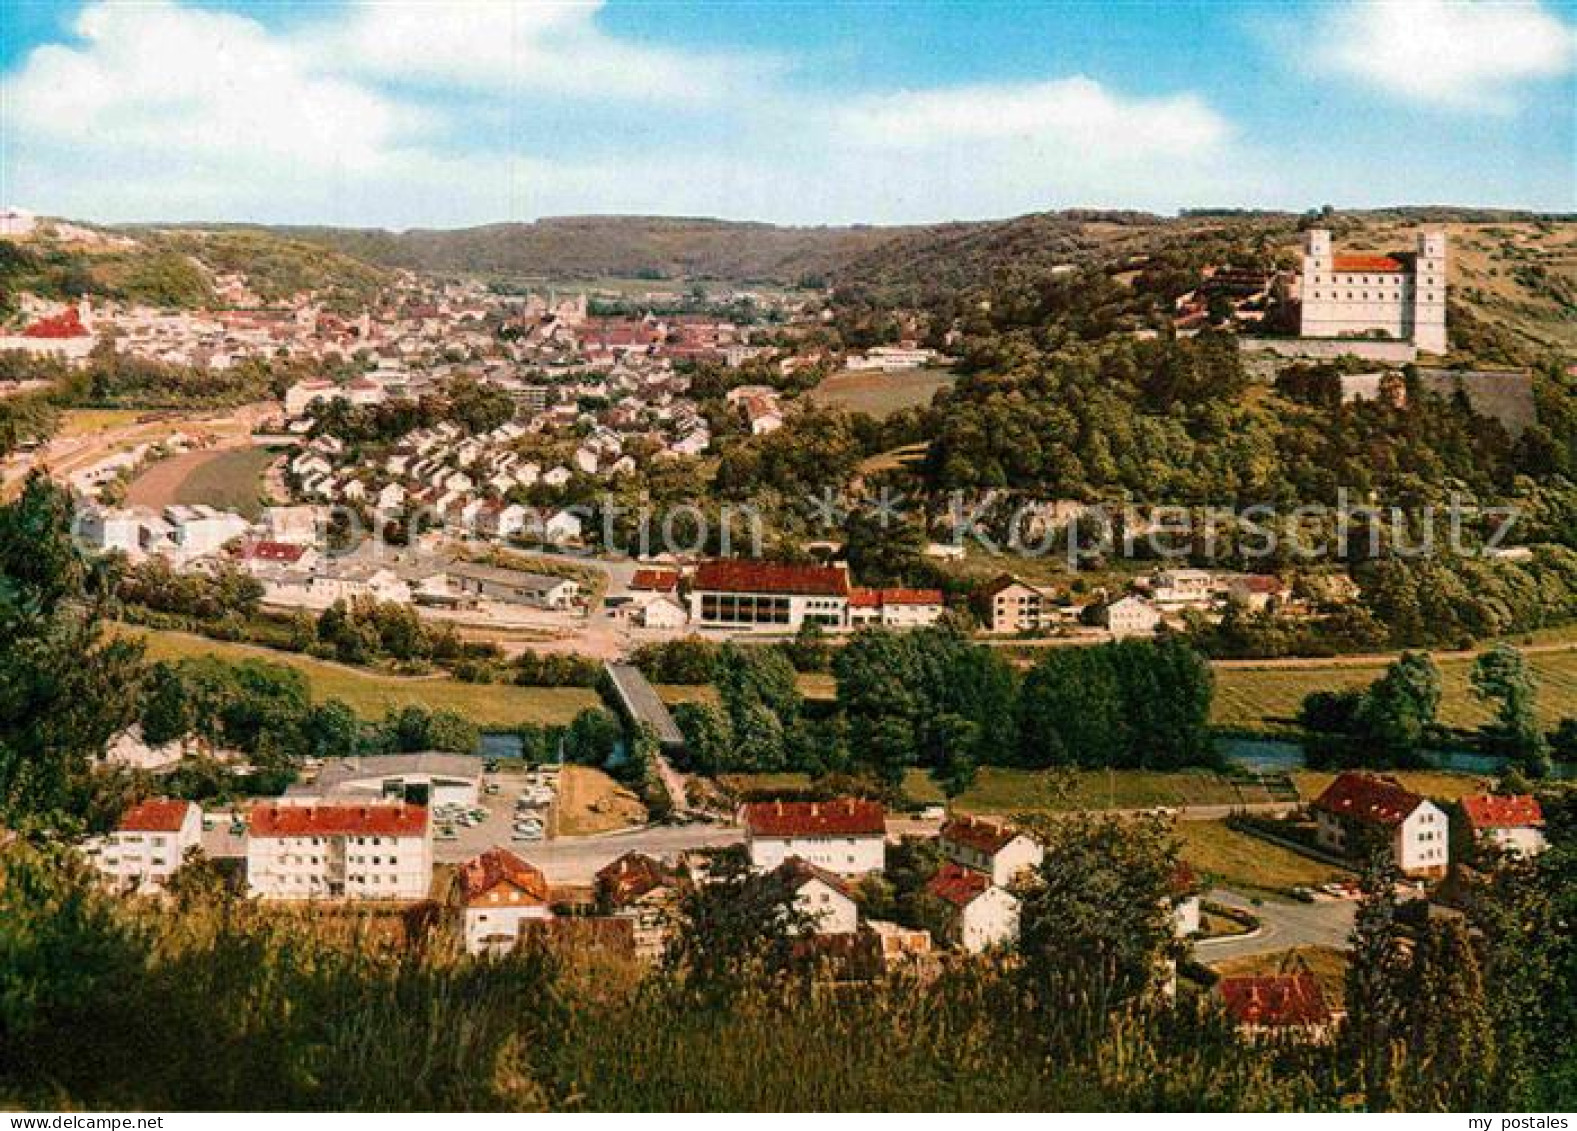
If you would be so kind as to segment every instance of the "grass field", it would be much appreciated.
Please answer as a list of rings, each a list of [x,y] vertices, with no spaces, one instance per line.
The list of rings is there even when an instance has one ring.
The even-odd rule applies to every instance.
[[[893,373],[870,371],[843,371],[825,378],[809,395],[818,404],[845,408],[854,412],[863,412],[880,419],[907,408],[929,405],[935,393],[940,389],[951,386],[957,379],[949,370],[934,367]]]
[[[227,660],[258,659],[290,666],[307,674],[315,701],[340,698],[366,720],[380,720],[389,709],[413,705],[457,710],[484,729],[511,727],[523,723],[560,724],[569,722],[580,710],[599,704],[595,691],[582,688],[530,688],[511,685],[467,684],[448,677],[400,677],[367,672],[302,656],[250,645],[220,642],[188,634],[127,627],[120,631],[143,638],[152,659],[175,659],[197,655],[215,655]]]
[[[1179,821],[1176,826],[1183,843],[1182,858],[1208,879],[1247,893],[1266,893],[1283,894],[1298,886],[1315,886],[1333,880],[1350,877],[1345,871],[1228,827],[1223,821]]]
[[[1385,664],[1345,665],[1334,663],[1326,666],[1270,668],[1218,667],[1212,721],[1219,726],[1259,730],[1291,726],[1304,697],[1312,691],[1367,686],[1383,673]],[[1527,655],[1540,683],[1539,705],[1542,717],[1551,727],[1561,718],[1577,715],[1577,648],[1562,651],[1536,652]],[[1469,681],[1473,661],[1467,657],[1451,656],[1439,659],[1443,684],[1441,719],[1450,726],[1471,728],[1480,725],[1490,717],[1487,708],[1474,698]]]
[[[1219,775],[1207,770],[1173,772],[1127,771],[1077,771],[1063,778],[1046,772],[999,767],[982,767],[973,786],[952,803],[960,810],[988,814],[1008,814],[1041,810],[1062,811],[1076,809],[1139,809],[1159,806],[1224,805],[1270,801],[1270,797],[1257,789],[1241,790]],[[906,779],[905,791],[916,800],[941,801],[942,794],[928,775],[914,770]],[[1066,792],[1060,790],[1063,780],[1073,787]]]
[[[64,438],[76,437],[137,423],[138,419],[149,415],[148,410],[140,409],[72,409],[62,414],[61,426],[57,435]]]

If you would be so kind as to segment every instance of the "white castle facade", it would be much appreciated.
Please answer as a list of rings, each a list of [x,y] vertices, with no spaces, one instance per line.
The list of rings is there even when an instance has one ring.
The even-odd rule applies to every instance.
[[[1421,232],[1416,253],[1403,255],[1361,254],[1333,254],[1329,231],[1311,229],[1305,235],[1300,285],[1301,315],[1300,334],[1306,338],[1339,338],[1371,336],[1377,331],[1394,340],[1410,342],[1423,351],[1439,354],[1447,352],[1446,321],[1446,238],[1443,232]]]

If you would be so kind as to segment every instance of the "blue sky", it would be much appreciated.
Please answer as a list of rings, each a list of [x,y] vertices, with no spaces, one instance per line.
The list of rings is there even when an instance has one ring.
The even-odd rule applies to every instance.
[[[999,216],[1060,207],[1337,207],[1440,203],[1577,211],[1577,3],[1374,0],[1364,3],[882,3],[451,0],[425,4],[0,2],[0,200],[52,214],[101,220],[186,219],[441,227],[596,211],[711,216],[792,223],[907,222]]]

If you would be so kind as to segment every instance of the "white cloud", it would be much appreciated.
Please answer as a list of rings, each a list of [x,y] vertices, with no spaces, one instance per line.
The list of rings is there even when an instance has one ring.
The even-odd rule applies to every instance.
[[[686,102],[712,101],[747,83],[755,69],[726,58],[645,46],[614,38],[600,30],[594,21],[603,3],[550,0],[446,0],[442,3],[357,3],[335,18],[302,27],[299,43],[325,66],[379,78],[493,91],[538,91],[613,99],[650,98]]]
[[[1230,132],[1223,118],[1195,97],[1123,98],[1088,78],[1076,77],[1052,82],[980,85],[873,96],[858,100],[838,115],[843,128],[864,144],[908,148],[929,148],[962,142],[1066,145],[1102,155],[1179,155],[1217,148]]]
[[[795,222],[910,221],[1013,213],[1074,203],[1165,208],[1236,198],[1255,164],[1234,145],[1227,121],[1192,95],[1135,98],[1085,78],[909,91],[834,101],[775,77],[773,60],[692,56],[618,39],[595,26],[596,6],[394,4],[338,9],[277,30],[243,15],[153,0],[138,4],[92,3],[77,16],[74,42],[39,46],[0,81],[0,198],[52,213],[107,220],[191,218],[441,227],[593,210],[701,214]],[[747,98],[726,97],[745,73],[754,72]]]
[[[1311,51],[1314,66],[1419,102],[1443,107],[1502,113],[1514,109],[1523,84],[1566,76],[1577,61],[1577,30],[1535,2],[1464,2],[1460,0],[1374,0],[1329,9],[1298,42]]]

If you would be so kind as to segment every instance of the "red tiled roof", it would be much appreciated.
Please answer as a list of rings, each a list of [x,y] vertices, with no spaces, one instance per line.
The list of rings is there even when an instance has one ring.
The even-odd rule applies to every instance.
[[[282,805],[258,804],[252,810],[248,822],[251,835],[265,837],[325,835],[384,835],[408,837],[423,835],[428,825],[428,812],[425,807],[396,804],[361,805]]]
[[[60,339],[87,336],[90,331],[81,323],[78,311],[73,307],[69,307],[57,315],[44,318],[27,327],[23,332],[24,337],[42,339]]]
[[[694,589],[706,591],[846,596],[850,588],[846,571],[840,567],[797,565],[769,562],[723,559],[702,563],[696,572]]]
[[[777,869],[778,874],[795,892],[812,880],[819,880],[839,893],[852,898],[847,886],[841,878],[796,856],[787,858]]]
[[[596,872],[597,887],[614,907],[622,907],[660,888],[673,885],[675,878],[673,872],[660,862],[642,853],[629,852]]]
[[[745,806],[745,824],[751,835],[768,837],[885,835],[885,809],[879,802],[847,798],[825,801],[771,801],[750,803]]]
[[[305,555],[306,547],[287,543],[264,541],[243,547],[241,554],[243,560],[257,560],[271,562],[296,563]]]
[[[927,893],[941,899],[958,908],[963,908],[987,890],[991,885],[990,879],[983,874],[948,862],[942,866],[926,886]]]
[[[650,590],[662,592],[670,592],[678,586],[678,575],[676,571],[657,569],[643,568],[635,570],[630,587],[636,590]]]
[[[1480,795],[1461,798],[1461,803],[1469,825],[1476,830],[1543,826],[1544,821],[1539,800],[1529,795],[1512,795],[1506,796]]]
[[[1405,264],[1387,255],[1373,254],[1349,254],[1333,256],[1333,271],[1341,273],[1380,273],[1401,272],[1405,270]]]
[[[1400,824],[1423,802],[1423,798],[1409,791],[1393,778],[1359,772],[1342,772],[1314,802],[1314,807],[1342,817],[1348,817],[1365,822],[1390,826]]]
[[[118,831],[137,832],[178,832],[192,803],[188,801],[161,798],[146,800],[134,805],[124,813],[117,827]]]
[[[1179,860],[1174,866],[1168,880],[1169,895],[1182,899],[1195,894],[1199,886],[1198,878],[1193,868],[1185,861]]]
[[[1247,592],[1263,594],[1277,594],[1285,590],[1285,585],[1280,578],[1274,575],[1247,575],[1233,579],[1230,583],[1231,587]]]
[[[1216,988],[1229,1015],[1239,1024],[1259,1026],[1309,1026],[1327,1024],[1332,1019],[1316,979],[1308,973],[1222,977]]]
[[[542,905],[548,902],[548,884],[542,872],[510,851],[495,847],[464,863],[459,867],[458,878],[462,894],[467,904],[475,905],[502,884],[508,884],[527,897],[526,902]]]
[[[940,605],[943,600],[942,591],[934,589],[885,588],[881,589],[851,587],[849,591],[849,604],[854,607],[879,608],[888,605]]]
[[[951,818],[942,828],[940,835],[943,840],[954,842],[983,853],[994,855],[1019,835],[1017,831],[1003,825],[969,816]]]

